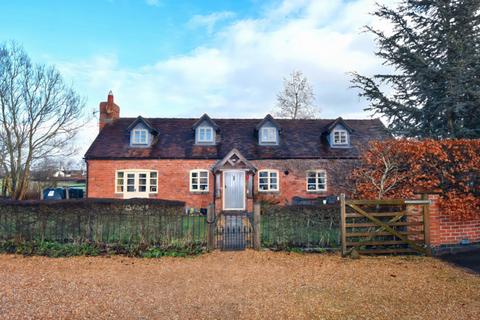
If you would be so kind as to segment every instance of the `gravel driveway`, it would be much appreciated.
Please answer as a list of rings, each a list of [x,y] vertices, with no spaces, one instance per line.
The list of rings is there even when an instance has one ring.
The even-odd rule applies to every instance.
[[[225,319],[431,319],[475,319],[480,313],[480,277],[433,258],[417,257],[388,257],[362,258],[358,260],[343,259],[336,255],[297,254],[245,251],[241,252],[218,252],[190,258],[141,259],[121,257],[86,257],[64,258],[26,257],[11,255],[0,255],[0,318],[7,319],[39,318],[44,319]]]

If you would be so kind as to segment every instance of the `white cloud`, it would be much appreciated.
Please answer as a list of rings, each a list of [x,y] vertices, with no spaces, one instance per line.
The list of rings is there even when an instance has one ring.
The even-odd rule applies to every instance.
[[[147,5],[154,6],[158,6],[160,5],[160,1],[158,0],[145,0],[145,2]]]
[[[67,78],[72,79],[79,90],[89,95],[89,109],[98,108],[98,102],[106,99],[107,92],[112,89],[123,116],[170,117],[198,117],[205,112],[214,117],[262,117],[273,109],[277,92],[282,88],[282,78],[295,69],[302,70],[314,87],[317,102],[324,118],[348,117],[365,118],[370,116],[362,111],[367,103],[359,99],[350,86],[348,72],[355,71],[368,74],[381,70],[380,62],[373,54],[374,46],[371,36],[359,32],[364,24],[376,23],[368,13],[374,9],[374,0],[359,0],[346,3],[339,0],[323,1],[306,0],[296,1],[285,0],[279,7],[266,9],[257,19],[233,19],[229,14],[221,13],[193,18],[188,24],[203,25],[214,30],[215,23],[220,19],[228,18],[233,20],[212,34],[209,43],[182,56],[176,56],[134,69],[124,68],[114,55],[99,55],[83,61],[56,63]],[[93,138],[93,124],[89,134],[87,146]]]
[[[208,33],[211,34],[214,30],[216,24],[221,21],[233,18],[236,15],[232,12],[228,11],[224,11],[220,12],[216,12],[211,14],[205,15],[195,15],[189,20],[188,25],[191,28],[197,28],[202,27],[206,28]]]

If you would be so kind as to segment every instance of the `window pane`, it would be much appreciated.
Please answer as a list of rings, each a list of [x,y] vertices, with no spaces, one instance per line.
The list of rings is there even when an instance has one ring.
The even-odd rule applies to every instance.
[[[271,183],[270,185],[270,189],[275,190],[277,189],[277,184],[275,183]]]
[[[135,174],[127,174],[127,192],[134,192],[135,190]]]
[[[205,136],[205,140],[207,141],[211,141],[212,139],[212,130],[208,128],[207,130],[206,128]]]
[[[192,172],[191,174],[192,178],[196,178],[198,175],[198,173],[196,172]]]
[[[201,172],[200,173],[200,177],[204,178],[208,177],[208,172],[204,171],[203,171]]]
[[[262,128],[261,135],[261,140],[264,142],[276,142],[276,129],[274,128]]]
[[[264,171],[262,172],[260,172],[259,175],[260,178],[264,178],[268,177],[268,172]]]

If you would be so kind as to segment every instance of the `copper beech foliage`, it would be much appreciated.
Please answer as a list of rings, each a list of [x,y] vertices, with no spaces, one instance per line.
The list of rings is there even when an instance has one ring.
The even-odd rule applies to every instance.
[[[354,181],[356,188],[356,197],[369,198],[412,198],[416,192],[422,191],[429,192],[438,192],[440,196],[440,205],[443,211],[459,219],[480,218],[480,140],[470,140],[466,139],[454,140],[405,140],[372,141],[363,154],[361,166],[353,172]]]

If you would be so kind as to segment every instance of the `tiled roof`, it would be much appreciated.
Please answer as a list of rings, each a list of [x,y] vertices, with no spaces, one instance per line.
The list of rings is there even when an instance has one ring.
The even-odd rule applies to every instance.
[[[352,148],[331,148],[326,139],[326,130],[335,120],[330,119],[306,120],[275,119],[282,129],[279,146],[266,146],[258,144],[256,126],[264,119],[212,119],[219,127],[218,135],[218,143],[213,146],[207,146],[195,145],[195,133],[192,127],[199,119],[173,118],[147,118],[148,122],[158,131],[158,137],[150,148],[135,148],[130,146],[128,128],[137,118],[120,118],[107,126],[100,132],[85,155],[86,159],[221,159],[225,156],[234,148],[238,149],[246,159],[331,158],[355,158],[359,156],[359,147],[366,145],[369,140],[384,139],[390,137],[386,129],[379,119],[365,120],[342,120],[352,129],[351,138]]]

